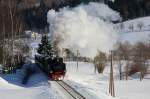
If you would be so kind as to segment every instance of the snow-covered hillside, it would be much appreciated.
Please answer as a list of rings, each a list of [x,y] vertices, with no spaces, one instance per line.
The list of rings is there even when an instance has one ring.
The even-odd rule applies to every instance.
[[[132,32],[132,30],[129,28],[132,24],[133,28],[133,31],[137,31],[137,32],[144,31],[150,31],[150,20],[149,22],[150,18],[149,16],[147,17],[143,17],[131,20],[126,21],[121,23],[123,25],[123,29],[121,30],[125,30],[122,32]],[[140,31],[139,25],[141,25],[141,29]],[[119,23],[118,25],[120,25]]]
[[[119,30],[121,34],[119,38],[119,41],[124,42],[128,41],[129,42],[132,44],[134,44],[141,41],[144,42],[148,42],[150,39],[150,17],[141,17],[143,18],[138,18],[133,20],[129,20],[122,23],[116,24],[115,27]]]
[[[121,34],[119,39],[117,39],[121,42],[128,42],[132,44],[134,44],[138,42],[149,42],[150,38],[150,31],[140,31],[142,32],[137,32],[123,33]]]

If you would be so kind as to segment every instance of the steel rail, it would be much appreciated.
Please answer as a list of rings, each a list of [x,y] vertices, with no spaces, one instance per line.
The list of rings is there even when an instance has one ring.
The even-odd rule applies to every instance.
[[[60,85],[70,96],[74,99],[87,99],[82,95],[69,85],[63,81],[56,81],[58,85]]]

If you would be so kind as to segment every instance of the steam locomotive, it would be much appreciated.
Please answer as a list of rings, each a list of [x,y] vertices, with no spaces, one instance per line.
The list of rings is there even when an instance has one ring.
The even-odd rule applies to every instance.
[[[64,78],[66,71],[66,65],[63,61],[63,58],[59,57],[52,58],[50,57],[46,57],[39,55],[35,55],[35,62],[43,72],[47,75],[49,79],[54,80],[60,80]]]

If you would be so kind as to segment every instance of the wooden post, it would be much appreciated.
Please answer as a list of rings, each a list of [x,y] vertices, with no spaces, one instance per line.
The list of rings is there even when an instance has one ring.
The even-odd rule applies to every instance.
[[[119,57],[118,61],[119,59],[119,77],[121,81],[122,79],[122,68],[121,57]]]
[[[111,96],[115,97],[114,83],[113,72],[113,51],[111,51],[111,62],[110,73],[109,86],[109,92],[111,95]]]
[[[129,72],[128,68],[129,70],[129,62],[130,61],[126,60],[127,61],[126,72],[126,80],[128,80],[128,74],[129,76],[128,70]]]
[[[143,67],[145,67],[144,59],[143,54],[143,50],[141,50],[141,57],[140,62],[142,66]],[[143,70],[140,70],[140,80],[141,82],[144,77],[144,75],[143,68],[141,68]]]
[[[78,69],[78,60],[79,50],[77,50],[77,71]]]

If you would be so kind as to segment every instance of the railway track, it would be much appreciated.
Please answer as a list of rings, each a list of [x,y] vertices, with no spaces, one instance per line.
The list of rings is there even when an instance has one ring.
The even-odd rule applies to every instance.
[[[71,95],[69,96],[72,97],[72,99],[87,99],[82,95],[69,85],[63,81],[56,81],[57,84],[65,90],[63,91],[67,91],[65,92],[69,94],[67,95]]]

